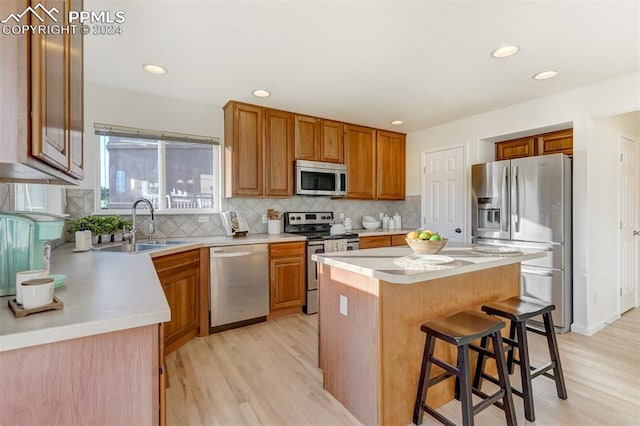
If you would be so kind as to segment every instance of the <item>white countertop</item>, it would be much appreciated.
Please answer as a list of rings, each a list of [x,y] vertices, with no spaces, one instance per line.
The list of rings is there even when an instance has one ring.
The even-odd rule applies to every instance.
[[[497,267],[546,256],[544,252],[533,250],[521,250],[521,255],[500,256],[478,253],[472,249],[478,245],[449,242],[445,248],[438,254],[450,257],[456,261],[457,266],[446,269],[430,271],[425,271],[405,269],[395,264],[394,260],[414,253],[409,246],[386,247],[362,250],[313,255],[314,260],[318,262],[392,283],[403,284],[409,284]]]
[[[67,275],[66,285],[55,289],[55,295],[65,304],[63,309],[32,314],[21,318],[15,318],[8,307],[8,300],[16,296],[0,297],[0,352],[27,347],[169,321],[171,313],[153,265],[151,258],[199,247],[305,241],[305,237],[288,234],[251,234],[241,238],[221,236],[176,239],[190,244],[172,245],[166,248],[132,254],[91,251],[79,253],[72,252],[73,244],[66,244],[52,252],[51,273]]]

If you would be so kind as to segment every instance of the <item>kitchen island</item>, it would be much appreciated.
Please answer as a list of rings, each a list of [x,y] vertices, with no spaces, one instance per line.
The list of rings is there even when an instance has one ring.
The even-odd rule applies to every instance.
[[[543,252],[529,251],[505,254],[475,251],[473,246],[450,243],[440,254],[452,258],[452,262],[424,267],[431,270],[409,269],[405,266],[398,266],[395,260],[414,254],[409,247],[390,247],[320,255],[316,256],[319,269],[319,366],[323,371],[324,387],[358,418],[364,425],[406,425],[411,423],[425,337],[419,326],[426,321],[442,318],[462,310],[479,310],[483,303],[505,299],[520,294],[520,262],[544,256]],[[442,382],[431,389],[428,396],[430,406],[440,406],[454,398],[454,378]],[[436,356],[455,364],[455,347],[437,342]],[[431,375],[437,375],[442,371],[435,366]]]

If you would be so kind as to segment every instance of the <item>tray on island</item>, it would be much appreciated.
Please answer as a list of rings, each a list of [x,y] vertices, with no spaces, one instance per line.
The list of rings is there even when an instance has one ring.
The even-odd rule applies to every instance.
[[[63,309],[64,305],[61,300],[54,296],[52,303],[42,306],[34,308],[26,309],[20,304],[18,304],[16,299],[10,299],[8,302],[9,307],[15,317],[20,318],[26,316],[30,314],[42,312],[52,310],[58,310]]]

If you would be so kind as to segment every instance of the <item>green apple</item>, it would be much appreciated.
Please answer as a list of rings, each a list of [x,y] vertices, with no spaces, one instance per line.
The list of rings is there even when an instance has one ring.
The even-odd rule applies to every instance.
[[[431,239],[432,234],[427,231],[424,231],[419,234],[418,239],[423,240],[428,240],[430,237]]]
[[[438,241],[442,240],[441,236],[437,234],[433,235],[428,239],[431,241]]]

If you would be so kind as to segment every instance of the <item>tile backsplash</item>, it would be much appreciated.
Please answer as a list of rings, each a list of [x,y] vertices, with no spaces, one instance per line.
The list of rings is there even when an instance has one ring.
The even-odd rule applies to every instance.
[[[267,233],[267,224],[262,224],[262,216],[270,208],[281,212],[290,211],[332,211],[337,218],[340,213],[353,220],[354,228],[361,228],[362,218],[366,215],[377,217],[380,212],[390,215],[398,213],[403,217],[403,228],[417,228],[420,221],[420,196],[411,196],[402,201],[371,201],[349,200],[333,200],[327,197],[313,197],[295,196],[290,198],[280,199],[258,198],[236,198],[222,199],[222,210],[235,210],[245,217],[252,233]],[[207,236],[224,235],[224,231],[219,214],[162,214],[155,217],[156,231],[154,235],[158,238],[203,237]],[[67,188],[66,212],[73,218],[78,218],[92,213],[94,201],[93,190]],[[137,226],[142,235],[146,235],[150,219],[148,215],[140,215]],[[130,219],[127,215],[122,217]]]

